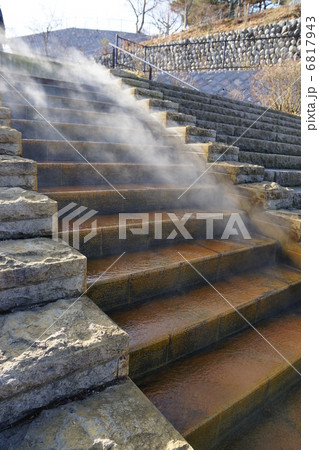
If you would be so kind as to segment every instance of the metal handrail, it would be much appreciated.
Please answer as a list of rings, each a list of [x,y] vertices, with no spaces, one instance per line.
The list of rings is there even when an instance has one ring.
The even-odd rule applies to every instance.
[[[193,89],[199,92],[200,92],[200,90],[186,81],[182,80],[166,71],[143,59],[120,47],[112,43],[108,44],[113,47],[113,49],[119,50],[120,51],[140,61],[154,69],[159,71],[183,84],[184,84]],[[151,78],[151,73],[152,73],[150,68],[150,80]]]

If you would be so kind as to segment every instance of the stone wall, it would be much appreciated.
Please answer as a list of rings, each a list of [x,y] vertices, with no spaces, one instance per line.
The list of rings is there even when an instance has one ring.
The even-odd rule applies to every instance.
[[[210,35],[202,38],[194,38],[166,45],[150,46],[146,48],[135,46],[133,52],[142,58],[146,57],[148,61],[161,68],[168,71],[192,71],[207,70],[255,68],[262,64],[272,65],[287,59],[296,60],[300,58],[301,48],[301,24],[300,19],[295,19],[282,21],[278,23],[263,25],[253,28]],[[132,61],[131,56],[118,52],[118,63],[136,69],[136,60]],[[105,57],[101,62],[109,65],[110,58]]]

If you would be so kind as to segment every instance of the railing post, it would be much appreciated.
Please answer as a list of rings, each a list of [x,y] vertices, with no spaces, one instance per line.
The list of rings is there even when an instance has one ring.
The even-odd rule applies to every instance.
[[[145,45],[144,50],[144,59],[146,62],[147,58],[147,48]],[[143,73],[147,72],[146,71],[146,64],[144,61],[143,69]]]
[[[114,47],[113,46],[112,53],[112,67],[114,70],[115,66],[115,56],[116,52]]]
[[[149,81],[153,80],[152,79],[152,66],[150,66],[149,73]]]
[[[225,39],[224,44],[223,59],[222,69],[224,69],[225,65],[226,48],[227,46],[227,39]]]
[[[118,48],[116,48],[115,51],[115,67],[117,67],[118,63]],[[119,47],[119,37],[117,33],[116,36],[116,47]]]

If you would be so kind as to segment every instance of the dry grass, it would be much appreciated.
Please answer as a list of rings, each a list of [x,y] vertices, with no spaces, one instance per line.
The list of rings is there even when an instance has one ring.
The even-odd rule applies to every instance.
[[[263,106],[293,114],[300,115],[301,113],[301,81],[300,77],[301,73],[301,64],[297,61],[288,61],[271,66],[265,66],[255,74],[251,84],[252,88],[251,91],[252,97],[256,100]]]
[[[216,33],[233,31],[234,30],[241,30],[250,27],[256,27],[260,25],[264,25],[270,23],[275,23],[284,20],[288,20],[294,18],[299,18],[301,15],[301,9],[300,5],[294,5],[292,6],[284,6],[265,11],[240,18],[228,19],[191,27],[186,30],[167,37],[161,37],[144,42],[145,45],[167,44],[175,41],[179,41],[185,39],[202,37],[206,35],[210,35]]]

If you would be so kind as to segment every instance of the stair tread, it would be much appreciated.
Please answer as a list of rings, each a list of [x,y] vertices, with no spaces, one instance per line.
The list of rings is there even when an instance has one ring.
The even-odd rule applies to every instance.
[[[248,424],[220,446],[219,450],[261,450],[278,449],[300,450],[301,446],[301,390],[300,386],[296,386],[285,397],[275,401],[260,412],[257,417],[253,422]]]
[[[213,347],[184,360],[175,363],[136,382],[143,392],[186,439],[188,435],[216,415],[240,400],[253,390],[269,382],[269,378],[283,371],[289,367],[288,363],[280,356],[273,349],[255,330],[249,329]],[[298,313],[292,312],[282,317],[277,317],[263,322],[257,326],[257,330],[292,364],[297,364],[300,358],[300,319]]]
[[[82,186],[56,186],[40,188],[38,192],[50,194],[57,193],[67,193],[88,192],[92,192],[115,191],[112,187],[106,184],[104,185],[100,185],[92,186],[94,185]],[[173,185],[168,186],[157,184],[149,184],[145,185],[135,184],[128,184],[124,185],[120,184],[116,184],[116,188],[121,192],[129,191],[152,190],[158,190],[160,189],[168,191],[177,189],[182,191],[184,189],[189,188],[189,186]],[[211,189],[211,186],[207,185],[198,185],[191,188],[192,190],[197,189]]]
[[[217,258],[222,254],[226,254],[229,252],[238,252],[249,249],[255,246],[264,246],[273,245],[274,241],[270,239],[260,239],[256,238],[248,241],[223,241],[219,240],[203,241],[198,241],[191,243],[180,243],[164,246],[151,250],[126,253],[111,270],[105,273],[106,269],[114,262],[115,256],[109,256],[105,258],[91,259],[88,262],[88,283],[91,283],[99,279],[99,281],[107,280],[112,278],[127,277],[135,273],[142,273],[151,270],[157,270],[160,268],[168,268],[176,265],[187,264],[179,252],[188,260],[194,261],[206,258]]]
[[[221,210],[220,208],[215,210],[210,209],[209,211],[203,209],[195,208],[197,209],[189,208],[187,210],[183,209],[172,209],[167,212],[162,210],[148,212],[148,220],[150,223],[155,221],[155,213],[160,213],[162,216],[162,222],[167,221],[172,222],[167,213],[173,213],[178,217],[182,217],[186,212],[195,214],[198,213],[215,213],[213,212],[224,214],[222,215],[227,216],[235,212],[232,210]],[[107,228],[119,228],[119,214],[103,214],[94,217],[94,220],[96,220],[96,229]],[[92,224],[92,218],[78,226],[82,230],[89,229],[90,231]],[[130,224],[139,223],[140,225],[140,219],[130,219]],[[73,225],[70,221],[69,226],[72,231],[73,229]],[[244,215],[242,211],[238,210],[238,212]],[[61,225],[62,218],[59,224]]]
[[[213,318],[233,310],[231,306],[215,291],[208,284],[191,290],[185,293],[157,298],[147,303],[138,305],[132,308],[116,312],[110,315],[116,323],[130,335],[130,350],[145,346],[149,343],[167,338],[171,335],[180,333],[185,329],[199,325]],[[278,264],[272,267],[267,267],[254,271],[230,277],[224,280],[214,283],[214,287],[225,296],[232,305],[237,308],[256,300],[273,292],[286,289],[291,284],[300,283],[300,273],[290,267]]]

